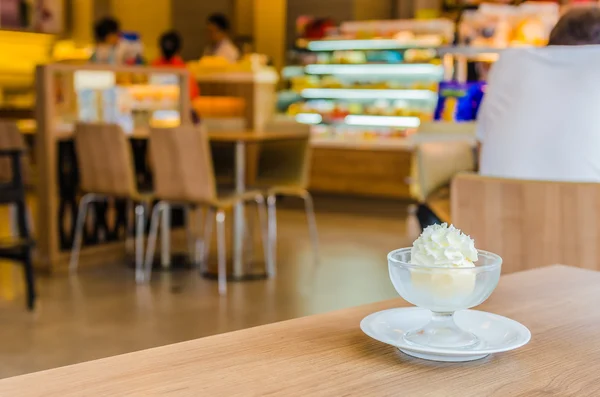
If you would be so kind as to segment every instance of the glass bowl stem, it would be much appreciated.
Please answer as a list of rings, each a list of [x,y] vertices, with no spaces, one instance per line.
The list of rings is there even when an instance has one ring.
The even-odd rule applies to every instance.
[[[448,312],[444,313],[438,312],[432,312],[431,320],[425,326],[415,330],[410,330],[404,334],[404,339],[408,342],[415,345],[452,349],[471,348],[481,342],[475,335],[460,328],[454,321],[453,312]]]

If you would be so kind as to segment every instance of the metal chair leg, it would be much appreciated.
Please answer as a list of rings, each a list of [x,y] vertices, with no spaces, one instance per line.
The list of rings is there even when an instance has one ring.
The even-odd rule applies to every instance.
[[[197,262],[195,262],[194,247],[195,240],[194,235],[192,228],[192,215],[193,211],[190,206],[185,206],[184,208],[186,223],[186,240],[188,251],[188,258],[191,264],[197,265]]]
[[[145,218],[147,211],[147,207],[146,203],[140,203],[135,208],[136,219],[135,242],[135,275],[137,283],[143,283],[146,278],[144,272],[144,246]]]
[[[254,221],[251,213],[244,212],[245,219],[244,224],[244,242],[243,246],[248,251],[245,253],[248,263],[253,263],[255,258],[254,245],[255,241],[254,236]]]
[[[310,236],[313,249],[315,266],[319,265],[319,246],[317,226],[313,202],[312,197],[308,191],[305,191],[302,196],[305,203],[306,214],[308,223]]]
[[[255,196],[259,217],[261,231],[262,245],[263,243],[264,258],[268,275],[272,275],[273,267],[271,261],[271,250],[269,238],[269,231],[268,218],[267,211],[264,197],[261,195]]]
[[[126,229],[126,249],[127,255],[134,251],[134,242],[135,238],[133,237],[134,233],[134,227],[132,227],[132,218],[131,220],[132,214],[135,219],[134,205],[133,200],[127,200],[126,211],[126,218],[127,222]]]
[[[25,248],[26,252],[24,254],[24,276],[27,288],[27,306],[29,310],[34,310],[35,306],[36,296],[36,290],[35,286],[33,265],[31,247]]]
[[[268,238],[269,256],[267,264],[267,273],[269,277],[275,277],[277,269],[276,263],[277,259],[277,230],[276,207],[276,197],[273,193],[267,197],[268,211]]]
[[[85,223],[88,208],[89,204],[95,200],[96,196],[93,194],[86,194],[80,200],[77,218],[75,228],[75,233],[72,250],[69,268],[70,272],[75,272],[78,267],[79,256],[82,243],[83,231]]]
[[[158,202],[153,209],[150,223],[150,227],[147,244],[146,253],[144,264],[144,279],[150,280],[152,271],[152,266],[154,258],[155,253],[158,230],[161,218],[161,213],[163,209],[163,202]],[[136,278],[137,280],[137,273]]]
[[[32,260],[32,247],[28,245],[29,246],[23,248],[22,259],[23,259],[24,277],[27,289],[27,306],[29,310],[33,310],[35,306],[36,292],[34,277],[34,272]],[[26,203],[23,196],[23,199],[17,202],[16,206],[18,231],[18,235],[29,242],[30,238],[30,228],[28,220],[28,213]]]
[[[202,237],[197,239],[196,244],[196,257],[199,264],[199,268],[201,273],[207,271],[208,262],[210,251],[211,242],[212,234],[212,227],[214,215],[214,210],[209,208],[206,213],[204,225],[204,229]],[[202,225],[202,213],[203,212],[199,211],[199,225]]]
[[[225,222],[226,218],[224,210],[218,210],[216,215],[217,227],[218,260],[218,286],[220,295],[225,295],[227,291],[226,258],[226,249]]]

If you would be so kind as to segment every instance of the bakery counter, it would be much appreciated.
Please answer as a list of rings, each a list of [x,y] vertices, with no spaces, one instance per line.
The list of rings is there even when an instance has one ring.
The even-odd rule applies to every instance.
[[[424,123],[417,132],[402,138],[373,138],[369,139],[359,138],[314,136],[311,141],[313,152],[310,189],[314,192],[412,200],[422,201],[426,193],[421,181],[426,178],[432,167],[422,164],[420,153],[424,151],[434,151],[435,157],[440,156],[443,163],[454,162],[458,150],[468,152],[468,148],[475,145],[475,123]]]

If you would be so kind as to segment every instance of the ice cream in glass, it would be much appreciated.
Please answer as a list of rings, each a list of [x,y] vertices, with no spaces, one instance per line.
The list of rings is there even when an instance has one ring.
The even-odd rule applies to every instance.
[[[476,336],[467,330],[460,329],[453,320],[454,311],[467,309],[479,305],[491,295],[499,280],[502,260],[498,255],[476,249],[474,240],[450,224],[428,226],[414,243],[412,247],[393,251],[387,256],[391,281],[398,292],[405,300],[415,305],[432,311],[432,317],[430,322],[415,330],[406,330],[403,337],[412,344],[452,349],[472,347],[480,343]]]

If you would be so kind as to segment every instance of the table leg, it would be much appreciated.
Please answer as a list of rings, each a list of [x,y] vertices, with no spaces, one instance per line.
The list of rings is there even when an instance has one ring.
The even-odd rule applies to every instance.
[[[234,209],[234,228],[233,243],[234,247],[233,254],[233,277],[243,277],[243,249],[245,212],[243,203],[238,203]],[[236,184],[236,191],[239,195],[245,191],[245,171],[246,163],[245,156],[246,146],[244,142],[238,141],[235,146],[235,164],[236,170],[235,174]]]

